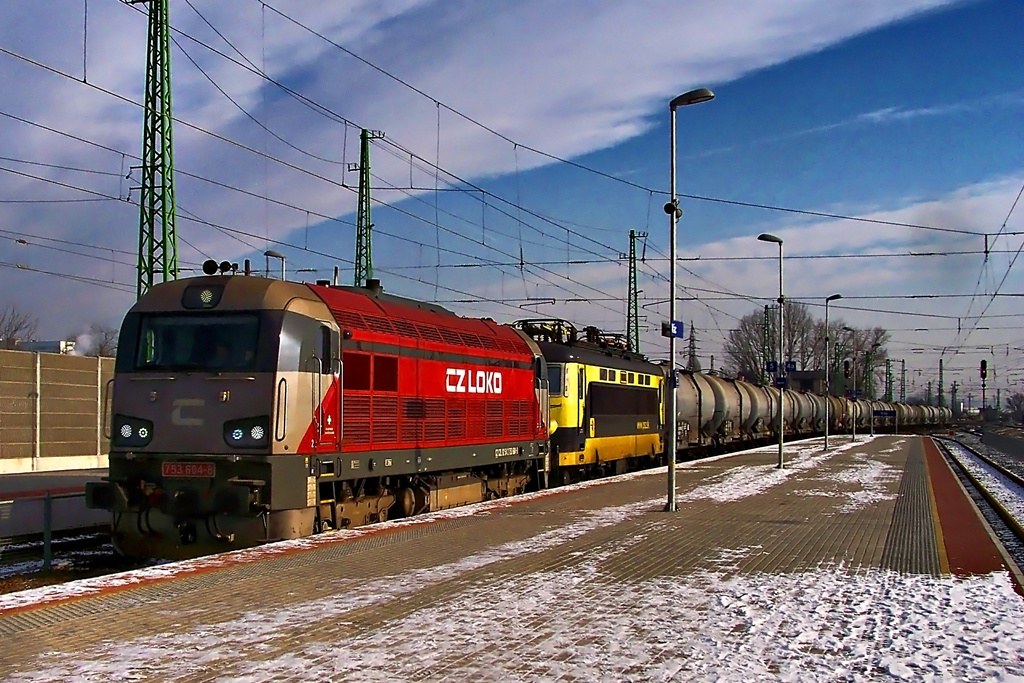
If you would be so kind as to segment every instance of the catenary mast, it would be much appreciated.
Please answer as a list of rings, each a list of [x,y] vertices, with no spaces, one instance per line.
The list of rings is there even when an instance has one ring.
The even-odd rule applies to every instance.
[[[140,196],[140,219],[138,261],[137,297],[141,297],[156,283],[177,278],[178,271],[173,159],[170,36],[168,0],[128,0],[129,4],[149,4],[147,55]]]

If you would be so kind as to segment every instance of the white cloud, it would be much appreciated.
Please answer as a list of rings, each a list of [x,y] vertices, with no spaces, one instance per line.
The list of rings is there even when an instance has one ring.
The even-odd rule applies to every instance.
[[[323,6],[291,1],[274,6],[455,109],[522,143],[566,158],[605,148],[646,131],[670,94],[697,84],[725,82],[920,12],[950,4],[944,0],[829,2],[798,0],[784,4],[691,2],[443,3],[396,1]],[[282,145],[242,115],[177,51],[173,60],[176,117],[313,172],[305,175],[178,124],[175,133],[182,260],[201,261],[203,253],[231,259],[318,221],[316,214],[343,215],[355,209],[355,193],[338,185],[357,181],[340,163],[317,162]],[[393,81],[258,4],[192,2],[250,61],[274,77],[361,126],[385,130],[389,139],[465,178],[492,177],[550,162],[507,143]],[[3,110],[133,155],[139,153],[141,110],[5,55],[0,62],[0,85],[5,91]],[[176,36],[206,72],[253,116],[293,144],[335,162],[356,160],[356,134],[307,110],[246,71]],[[139,102],[142,98],[146,17],[119,2],[89,5],[88,78],[91,83]],[[0,205],[0,221],[5,229],[32,231],[88,243],[134,248],[139,222],[132,206],[114,205]],[[78,77],[83,74],[81,9],[54,2],[48,12],[28,11],[17,5],[0,7],[0,45]],[[53,179],[117,197],[138,182],[115,177],[133,160],[0,117],[3,151],[14,157],[97,168],[113,175],[97,176],[51,171]],[[0,278],[42,315],[42,329],[52,335],[92,322],[96,291],[61,280],[34,278],[0,268]],[[406,155],[374,157],[375,185],[433,185],[432,174],[413,169]],[[234,51],[182,2],[171,6],[173,25],[232,55]],[[78,197],[73,191],[0,174],[0,196]],[[66,257],[52,268],[134,283],[133,269]],[[322,251],[350,255],[352,228],[340,225],[313,236]],[[187,171],[301,208],[293,210],[186,178]],[[243,242],[185,219],[189,210],[209,221],[253,234]],[[114,323],[129,297],[105,298],[100,321]],[[0,241],[0,262],[33,260]],[[620,281],[622,268],[611,267],[608,280]]]

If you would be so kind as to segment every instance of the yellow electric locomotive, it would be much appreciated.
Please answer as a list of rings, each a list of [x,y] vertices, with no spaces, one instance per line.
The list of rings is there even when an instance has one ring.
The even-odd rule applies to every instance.
[[[521,320],[512,324],[537,343],[547,363],[550,407],[550,485],[556,485],[604,474],[614,474],[657,464],[664,453],[663,371],[660,366],[649,362],[640,354],[629,352],[619,337],[603,335],[594,327],[585,328],[582,335],[571,323],[563,320]]]

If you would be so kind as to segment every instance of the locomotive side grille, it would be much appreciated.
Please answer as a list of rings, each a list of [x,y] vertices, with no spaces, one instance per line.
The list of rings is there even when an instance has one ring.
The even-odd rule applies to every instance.
[[[422,399],[414,398],[402,398],[402,415],[403,421],[422,420],[425,415],[425,407]]]
[[[458,332],[459,335],[466,346],[477,348],[483,348],[483,345],[479,336],[475,334],[466,332]]]
[[[449,420],[466,420],[466,401],[461,399],[449,399],[447,404]]]
[[[342,327],[358,329],[367,329],[367,325],[360,314],[345,310],[333,309],[331,310]]]
[[[481,343],[483,348],[490,350],[498,350],[499,346],[493,337],[482,335],[478,337]]]
[[[443,340],[440,333],[436,327],[432,325],[420,324],[416,324],[415,326],[421,337],[426,340],[441,343]]]
[[[504,402],[499,400],[487,400],[485,409],[487,419],[497,419],[499,420],[503,418],[503,408]]]
[[[457,439],[465,438],[466,434],[466,424],[465,420],[448,420],[448,437],[452,439],[459,438]]]
[[[467,418],[466,403],[465,399],[450,399],[447,401],[448,433],[448,438],[453,439],[462,439],[466,437],[467,429],[466,416]]]
[[[372,439],[375,444],[398,442],[398,398],[394,396],[378,396],[374,396],[373,403]]]
[[[446,429],[445,428],[445,422],[441,421],[432,420],[425,422],[425,441],[443,441],[445,438]]]
[[[345,399],[343,445],[365,445],[370,443],[371,431],[369,418],[370,414],[370,396],[347,393]]]
[[[507,420],[509,427],[509,435],[516,437],[529,435],[530,431],[531,406],[530,402],[522,400],[518,400],[511,403],[509,406],[511,414]]]
[[[375,316],[366,315],[364,317],[370,330],[377,332],[388,334],[394,334],[395,332],[390,321],[386,318]]]
[[[433,421],[440,421],[446,419],[446,401],[443,399],[424,399],[424,417],[428,422]]]
[[[391,322],[396,332],[402,336],[419,339],[420,335],[415,325],[409,321],[394,319]]]
[[[401,402],[401,437],[403,442],[420,442],[423,438],[423,433],[425,410],[423,400],[418,398],[403,398]]]
[[[485,433],[485,429],[484,406],[478,401],[473,401],[468,406],[468,416],[467,425],[468,437],[476,439],[482,438]]]
[[[507,339],[501,338],[496,338],[494,341],[496,342],[498,349],[508,352],[515,352],[520,351],[516,344],[511,341]]]
[[[491,438],[501,437],[503,435],[505,423],[503,417],[505,402],[498,400],[487,400],[485,406],[486,420],[484,433],[486,437]]]
[[[440,335],[445,343],[460,346],[464,346],[464,343],[459,335],[459,333],[454,330],[446,328],[439,328]]]

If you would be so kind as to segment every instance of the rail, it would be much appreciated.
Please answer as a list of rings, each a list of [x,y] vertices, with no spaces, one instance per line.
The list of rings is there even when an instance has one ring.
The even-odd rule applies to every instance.
[[[23,542],[43,538],[43,569],[48,570],[52,567],[54,538],[55,533],[96,531],[109,524],[109,512],[88,510],[84,506],[84,491],[64,492],[52,492],[48,490],[41,495],[13,496],[0,500],[0,538],[8,542]],[[81,498],[81,503],[65,503]]]

